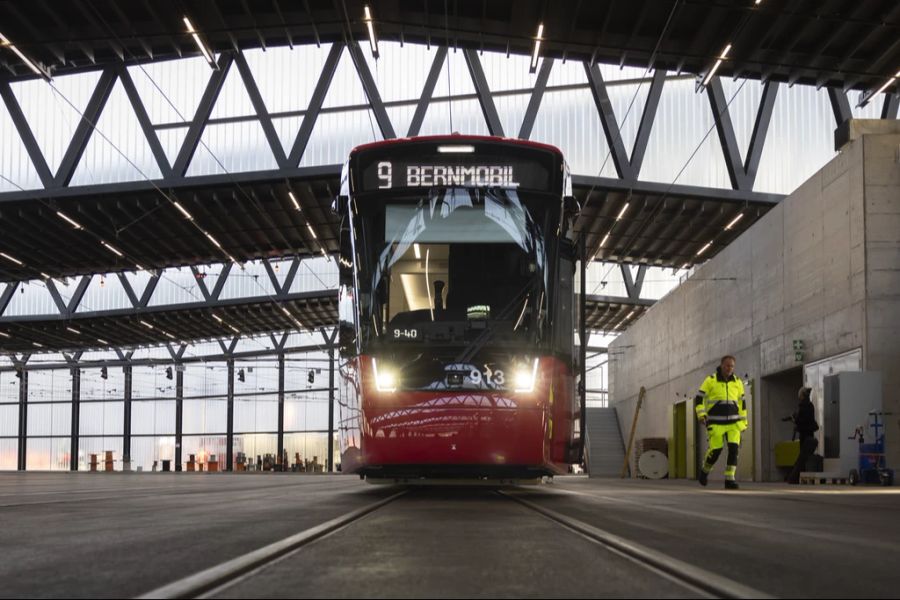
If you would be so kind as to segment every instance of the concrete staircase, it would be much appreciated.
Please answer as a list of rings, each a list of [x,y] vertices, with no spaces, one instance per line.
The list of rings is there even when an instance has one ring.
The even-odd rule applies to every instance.
[[[590,477],[619,477],[624,459],[624,445],[618,422],[615,408],[600,408],[588,407],[586,415],[586,432],[587,468]]]

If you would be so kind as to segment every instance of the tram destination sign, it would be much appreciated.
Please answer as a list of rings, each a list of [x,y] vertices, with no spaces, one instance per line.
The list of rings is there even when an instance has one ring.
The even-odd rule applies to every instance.
[[[366,192],[418,188],[447,187],[494,187],[534,191],[553,192],[559,178],[553,170],[554,162],[550,153],[544,153],[532,159],[516,156],[502,156],[497,153],[476,153],[456,156],[444,154],[419,153],[415,155],[380,152],[361,157],[357,165],[357,192]]]

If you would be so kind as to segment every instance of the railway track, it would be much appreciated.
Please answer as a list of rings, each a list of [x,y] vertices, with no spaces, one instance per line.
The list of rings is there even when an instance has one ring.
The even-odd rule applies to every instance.
[[[511,508],[515,506],[551,522],[572,535],[576,535],[589,542],[601,552],[612,554],[635,565],[638,573],[643,572],[650,576],[677,586],[687,596],[725,598],[773,598],[769,594],[649,548],[637,542],[613,534],[590,524],[549,509],[529,499],[528,490],[494,490],[487,498],[503,499]],[[212,597],[240,583],[252,582],[254,577],[261,577],[266,569],[302,551],[319,540],[348,530],[369,515],[405,497],[413,496],[423,490],[406,488],[395,494],[288,537],[144,594],[139,598],[183,598]],[[504,591],[487,589],[488,595],[502,595]],[[583,571],[582,576],[590,577],[591,573]],[[432,489],[432,493],[442,493]]]

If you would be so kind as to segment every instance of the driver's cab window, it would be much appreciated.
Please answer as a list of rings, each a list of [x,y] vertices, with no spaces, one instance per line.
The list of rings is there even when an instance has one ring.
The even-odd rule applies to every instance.
[[[540,297],[535,287],[543,272],[543,252],[539,234],[514,192],[488,192],[472,189],[451,189],[434,194],[416,204],[388,204],[385,208],[385,246],[378,261],[379,267],[375,277],[381,306],[378,315],[382,323],[393,328],[438,321],[493,320],[524,321],[527,305],[538,305]]]
[[[416,311],[426,311],[433,312],[436,306],[445,307],[448,292],[449,248],[447,244],[425,244],[413,243],[391,268],[388,304],[388,318],[391,322],[398,314]]]

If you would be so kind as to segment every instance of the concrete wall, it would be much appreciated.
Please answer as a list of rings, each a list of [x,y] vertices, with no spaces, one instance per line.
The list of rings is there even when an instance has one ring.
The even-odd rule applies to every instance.
[[[693,396],[704,376],[714,371],[722,354],[736,355],[738,374],[751,377],[757,392],[738,470],[742,478],[763,473],[762,458],[750,450],[760,445],[763,427],[751,425],[759,416],[760,378],[801,366],[795,359],[791,340],[800,339],[805,343],[804,361],[810,362],[862,347],[865,368],[892,371],[885,378],[886,391],[900,387],[900,171],[896,156],[900,138],[899,128],[895,133],[867,136],[850,142],[837,157],[690,277],[610,345],[610,399],[619,412],[622,431],[629,431],[640,386],[646,387],[647,394],[635,437],[669,436],[671,406],[679,400]],[[900,456],[900,430],[894,426],[888,440],[895,458]],[[900,397],[885,394],[885,407],[900,416]]]
[[[888,418],[887,438],[890,466],[900,469],[900,135],[870,135],[864,137],[865,185],[866,313],[866,346],[864,352],[865,369],[883,372],[883,401],[884,409],[894,414]]]

